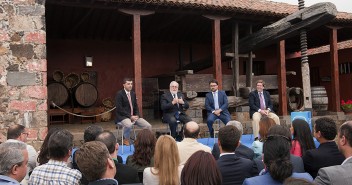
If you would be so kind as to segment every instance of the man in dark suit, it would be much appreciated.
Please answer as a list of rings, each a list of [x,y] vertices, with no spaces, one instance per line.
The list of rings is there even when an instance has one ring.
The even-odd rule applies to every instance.
[[[335,122],[331,119],[326,117],[316,119],[314,127],[314,135],[320,144],[318,148],[309,150],[307,150],[305,154],[302,158],[304,163],[304,167],[306,171],[314,178],[316,177],[319,169],[325,167],[336,165],[340,165],[346,159],[340,152],[334,140],[337,134],[337,130]]]
[[[244,145],[239,142],[239,146],[236,148],[235,152],[236,156],[252,160],[254,158],[254,154],[253,150],[248,147]],[[218,160],[220,155],[220,151],[218,143],[215,143],[212,150],[212,154],[216,160]],[[241,137],[243,133],[243,127],[241,123],[237,121],[231,121],[226,125],[232,125],[236,127],[240,132]]]
[[[139,183],[139,179],[137,170],[135,168],[119,163],[116,157],[117,157],[118,150],[119,146],[117,142],[116,143],[116,138],[112,132],[108,131],[103,132],[97,136],[96,140],[101,142],[105,144],[110,154],[110,155],[114,161],[116,168],[116,173],[114,178],[118,181],[119,184],[124,184]]]
[[[273,112],[273,106],[272,101],[271,101],[269,92],[264,90],[265,82],[262,80],[258,80],[256,83],[256,90],[251,92],[249,95],[250,116],[253,120],[252,122],[253,130],[253,134],[255,138],[257,138],[259,133],[259,122],[262,116],[267,116],[271,118],[275,121],[275,123],[279,125],[280,123],[279,117]]]
[[[214,131],[212,127],[213,124],[216,119],[220,119],[225,125],[230,121],[230,114],[228,110],[228,101],[226,93],[223,91],[218,90],[218,81],[214,79],[209,82],[210,88],[211,90],[212,91],[206,94],[205,103],[205,107],[207,111],[207,125],[209,129],[210,135],[212,137],[214,137]]]
[[[242,158],[235,155],[236,148],[239,144],[240,136],[241,136],[240,132],[236,127],[231,125],[227,125],[227,126],[220,128],[219,133],[218,143],[220,150],[220,158],[216,161],[222,175],[222,185],[241,185],[245,178],[253,177],[258,174],[258,170],[254,162],[248,159]]]
[[[123,81],[123,85],[124,89],[121,90],[117,93],[115,101],[116,105],[116,123],[121,122],[121,124],[125,127],[124,130],[124,143],[122,144],[128,145],[126,146],[130,145],[129,138],[130,140],[130,134],[132,125],[135,124],[143,128],[151,129],[151,125],[145,120],[144,119],[139,117],[139,112],[136,98],[136,94],[132,91],[133,81],[129,78],[125,78]]]
[[[338,142],[338,147],[341,152],[345,157],[346,158],[344,162],[340,165],[322,168],[319,170],[318,175],[315,179],[314,181],[319,185],[328,185],[333,184],[340,185],[351,184],[352,178],[352,125],[352,121],[348,121],[341,126],[339,130],[337,144]]]
[[[170,82],[170,91],[166,92],[161,97],[161,108],[163,112],[163,122],[165,122],[169,124],[172,137],[176,138],[177,135],[176,130],[178,122],[180,122],[184,124],[193,120],[187,115],[186,115],[184,111],[189,108],[189,104],[188,103],[183,97],[182,93],[178,91],[179,84],[175,81]]]

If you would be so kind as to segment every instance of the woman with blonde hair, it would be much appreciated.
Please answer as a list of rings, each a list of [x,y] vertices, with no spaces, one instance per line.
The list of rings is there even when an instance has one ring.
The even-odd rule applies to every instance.
[[[162,135],[164,136],[160,136],[156,143],[154,155],[154,167],[149,167],[144,170],[143,177],[143,185],[154,185],[158,184],[163,185],[180,185],[180,175],[182,170],[182,166],[179,166],[180,161],[179,156],[178,148],[175,141],[171,136],[167,135]]]

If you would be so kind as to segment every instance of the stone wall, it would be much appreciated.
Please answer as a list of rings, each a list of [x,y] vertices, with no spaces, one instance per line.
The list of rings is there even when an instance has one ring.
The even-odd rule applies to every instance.
[[[45,15],[44,0],[11,0],[9,1],[0,1],[0,137],[2,141],[6,138],[6,134],[8,126],[15,123],[25,125],[29,130],[30,134],[28,138],[28,142],[38,149],[42,142],[45,136],[47,128],[47,79],[46,42]]]

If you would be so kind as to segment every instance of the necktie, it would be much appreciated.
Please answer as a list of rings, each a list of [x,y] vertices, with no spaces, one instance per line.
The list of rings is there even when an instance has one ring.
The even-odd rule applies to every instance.
[[[214,107],[216,110],[219,109],[218,97],[217,92],[214,92]]]
[[[262,92],[259,93],[260,101],[260,108],[261,110],[265,110],[266,109],[265,106],[264,99],[262,93]]]
[[[127,93],[127,95],[129,102],[131,111],[131,115],[133,115],[133,108],[131,98],[130,93]]]

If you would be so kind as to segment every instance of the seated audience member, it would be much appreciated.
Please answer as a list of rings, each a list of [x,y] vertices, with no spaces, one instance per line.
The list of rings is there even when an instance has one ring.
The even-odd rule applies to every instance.
[[[80,148],[76,153],[77,164],[80,169],[89,182],[89,185],[117,185],[118,183],[114,178],[116,172],[116,168],[113,160],[110,155],[108,150],[104,143],[97,141],[91,141],[83,144]]]
[[[263,147],[263,143],[265,142],[267,135],[268,130],[273,126],[275,125],[275,124],[274,120],[268,117],[262,117],[260,121],[259,122],[259,140],[255,140],[252,144],[251,150],[252,149],[253,150],[255,155],[254,158],[261,158]]]
[[[63,184],[78,185],[80,184],[80,180],[82,176],[78,170],[72,169],[67,166],[67,161],[70,156],[73,145],[73,136],[70,132],[65,129],[56,132],[51,135],[48,142],[49,160],[47,163],[39,166],[34,169],[30,177],[28,184],[31,185],[36,185]]]
[[[26,144],[22,142],[6,142],[1,144],[0,145],[0,184],[3,185],[20,185],[19,181],[20,182],[23,180],[27,173],[28,153]]]
[[[294,178],[290,177],[288,178],[284,181],[283,185],[315,185],[314,183],[309,181],[305,179],[299,178]]]
[[[236,148],[235,153],[238,157],[240,157],[252,160],[254,158],[254,154],[253,150],[244,145],[239,141],[239,146]],[[219,147],[218,143],[214,143],[214,145],[212,151],[212,155],[214,156],[215,160],[218,160],[220,153]],[[240,132],[240,134],[242,137],[243,131],[243,127],[241,123],[237,121],[231,121],[226,125],[232,125],[236,127]],[[241,140],[241,136],[240,138]]]
[[[329,184],[337,185],[344,185],[351,184],[352,182],[352,121],[348,121],[343,124],[340,128],[338,134],[338,141],[337,141],[339,149],[346,159],[345,160],[341,165],[332,166],[328,167],[322,168],[318,171],[318,175],[315,179],[315,183],[319,185],[331,185]]]
[[[262,80],[258,80],[256,83],[256,90],[250,92],[249,97],[250,116],[253,120],[252,122],[253,134],[256,139],[258,137],[259,129],[259,123],[262,117],[269,117],[273,119],[274,119],[275,123],[279,125],[280,123],[279,117],[273,112],[273,105],[268,91],[264,90],[265,82]]]
[[[117,173],[116,173],[114,178],[121,184],[140,183],[137,170],[132,167],[119,163],[118,162],[116,158],[118,151],[119,146],[117,142],[116,143],[116,138],[112,132],[108,131],[104,131],[96,137],[96,141],[99,141],[105,144],[109,151],[110,155],[114,161],[116,168]]]
[[[249,160],[250,159],[241,158],[235,155],[235,151],[238,146],[241,135],[239,130],[235,127],[231,125],[227,125],[227,126],[220,128],[218,142],[220,150],[220,158],[216,161],[222,175],[222,185],[231,185],[242,184],[245,178],[249,178],[258,174],[258,171],[253,161]]]
[[[290,131],[287,127],[280,125],[275,125],[271,127],[268,132],[268,135],[279,135],[284,136],[290,139],[291,141],[291,135]],[[290,160],[293,166],[293,172],[299,173],[303,173],[305,172],[302,158],[294,155],[290,154]],[[255,159],[254,161],[256,162],[258,169],[258,171],[262,171],[264,168],[264,164],[262,160],[263,159]]]
[[[49,139],[52,134],[62,129],[63,128],[54,127],[49,129],[47,134],[40,149],[38,156],[37,161],[39,164],[40,165],[47,163],[49,160],[48,142]]]
[[[126,164],[136,169],[137,169],[138,173],[142,174],[145,168],[148,167],[152,167],[154,164],[154,153],[156,141],[156,138],[153,132],[148,129],[144,129],[138,133],[136,140],[134,144],[135,150],[133,154],[127,157]]]
[[[340,165],[345,159],[345,158],[338,149],[338,148],[334,140],[337,134],[337,130],[335,122],[331,119],[326,117],[316,119],[314,127],[314,135],[320,144],[318,148],[305,151],[307,152],[302,157],[304,164],[305,171],[309,173],[313,178],[315,178],[319,169],[325,167],[336,165]]]
[[[181,185],[220,185],[222,184],[222,180],[220,171],[213,156],[207,152],[200,150],[196,152],[187,160],[187,161],[183,168],[182,172],[181,173]]]
[[[165,185],[180,185],[180,176],[183,166],[179,166],[180,162],[178,149],[174,138],[168,135],[163,135],[158,138],[155,148],[154,159],[154,167],[148,167],[144,169],[143,176],[143,185],[154,185],[158,184]]]
[[[246,179],[243,183],[243,185],[268,185],[266,184],[274,185],[278,185],[283,184],[283,181],[289,177],[302,178],[306,179],[310,181],[313,181],[312,177],[307,173],[297,173],[293,172],[293,166],[290,160],[290,144],[291,140],[285,136],[279,135],[269,135],[264,143],[263,150],[263,158],[265,166],[265,172],[259,176]]]
[[[295,155],[300,157],[304,155],[307,150],[314,149],[316,148],[314,142],[308,123],[304,120],[300,119],[296,119],[292,122],[291,129],[290,127],[291,131],[293,137],[291,150],[291,154]]]
[[[163,111],[163,122],[165,122],[169,124],[170,129],[172,137],[176,138],[177,134],[176,131],[178,122],[180,122],[184,124],[192,120],[185,112],[189,107],[189,106],[188,102],[184,99],[182,93],[178,91],[179,84],[175,81],[170,82],[170,89],[161,96],[160,102],[161,106],[161,110]]]
[[[214,79],[209,82],[209,83],[211,91],[212,92],[210,92],[206,94],[205,103],[205,107],[207,111],[207,124],[209,131],[211,137],[215,137],[214,136],[213,124],[216,119],[220,119],[225,125],[231,120],[229,111],[228,110],[228,99],[226,94],[225,91],[219,90],[218,89],[218,81]]]
[[[177,143],[178,150],[180,155],[180,165],[184,165],[190,156],[194,153],[199,150],[202,150],[206,152],[211,153],[211,148],[198,142],[197,139],[199,135],[200,129],[199,125],[196,122],[192,121],[187,123],[186,123],[184,127],[184,139],[180,142]]]
[[[15,124],[8,128],[7,135],[7,141],[5,142],[22,142],[26,143],[27,142],[27,138],[29,134],[29,132],[23,125]],[[28,180],[29,179],[29,175],[37,165],[37,159],[38,155],[36,151],[32,145],[26,144],[28,153],[28,154],[27,174],[24,180],[24,182]]]

